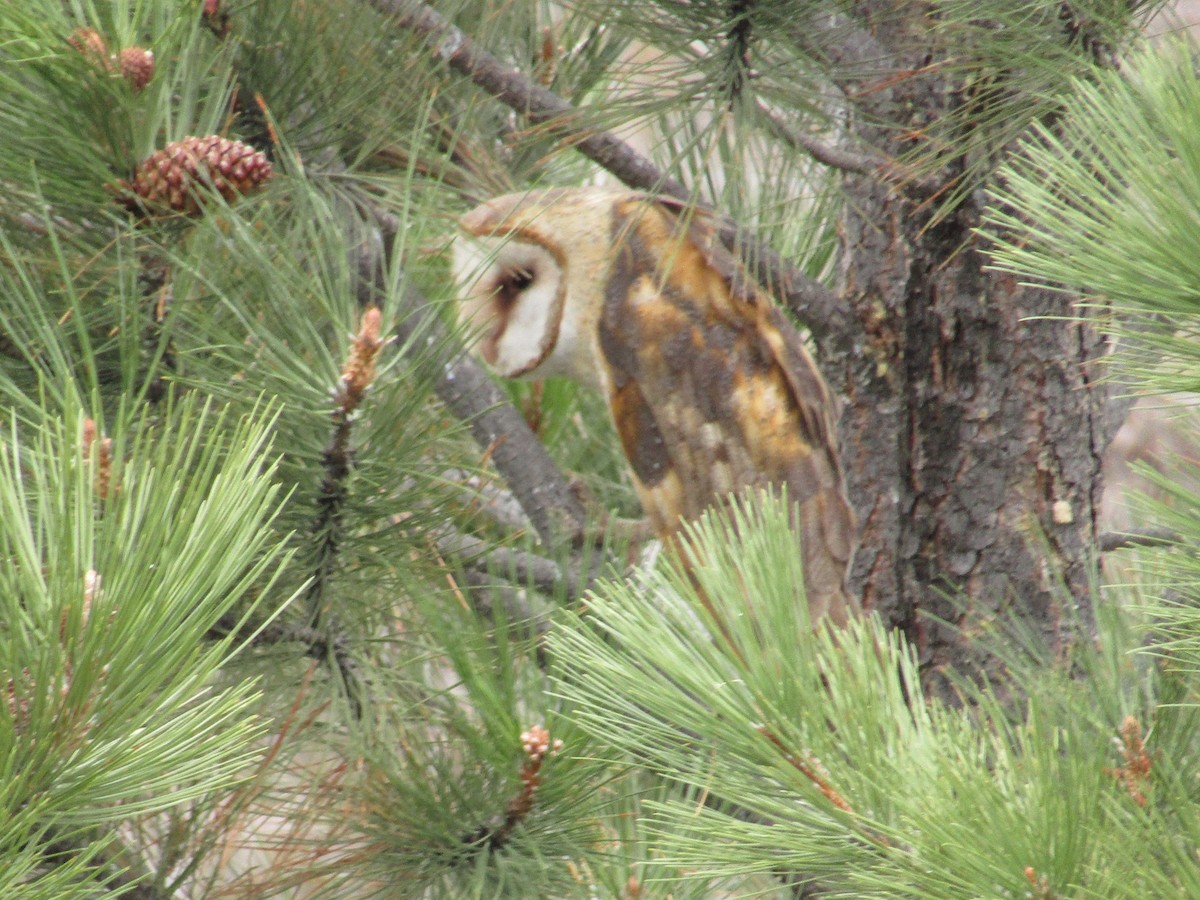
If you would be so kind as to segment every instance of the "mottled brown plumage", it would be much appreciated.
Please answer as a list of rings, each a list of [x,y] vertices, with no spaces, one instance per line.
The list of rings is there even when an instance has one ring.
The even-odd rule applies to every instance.
[[[857,607],[843,588],[855,533],[854,517],[846,498],[837,454],[832,397],[794,328],[716,239],[710,220],[678,203],[633,192],[587,188],[502,196],[474,210],[461,220],[466,239],[456,252],[456,275],[470,287],[463,305],[464,317],[482,330],[480,353],[507,377],[566,375],[604,392],[639,495],[653,528],[666,543],[674,543],[679,527],[734,492],[770,485],[786,485],[802,542],[806,587],[812,621],[825,617],[841,625]]]

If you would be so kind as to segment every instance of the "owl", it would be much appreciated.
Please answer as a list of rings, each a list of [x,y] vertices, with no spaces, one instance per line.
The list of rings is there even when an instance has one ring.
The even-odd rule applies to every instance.
[[[846,497],[836,443],[833,398],[799,336],[768,295],[750,279],[739,261],[719,243],[711,218],[674,200],[626,190],[582,188],[545,190],[497,197],[461,218],[452,269],[463,290],[459,317],[478,338],[474,351],[500,375],[511,378],[563,376],[600,391],[606,399],[637,492],[652,527],[667,547],[677,541],[681,525],[746,488],[786,484],[800,541],[810,618],[843,625],[858,608],[844,588],[856,520]]]

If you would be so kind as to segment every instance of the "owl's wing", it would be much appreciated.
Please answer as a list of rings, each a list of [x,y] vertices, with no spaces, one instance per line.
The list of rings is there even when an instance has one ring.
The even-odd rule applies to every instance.
[[[715,239],[710,226],[672,205],[634,196],[616,203],[612,225],[615,250],[599,325],[599,344],[607,369],[610,407],[646,511],[659,534],[667,534],[732,493],[754,486],[785,485],[794,504],[804,552],[805,581],[814,618],[825,613],[843,621],[848,611],[843,586],[855,534],[854,516],[847,501],[837,456],[832,398],[798,334],[771,301],[748,280],[737,261]]]

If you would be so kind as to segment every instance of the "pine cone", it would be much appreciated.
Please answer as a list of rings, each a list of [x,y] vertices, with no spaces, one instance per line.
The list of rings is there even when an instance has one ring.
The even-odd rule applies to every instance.
[[[77,28],[68,39],[69,45],[100,69],[111,72],[111,59],[106,42],[100,33],[91,28]]]
[[[203,23],[220,38],[227,36],[230,29],[230,17],[228,12],[222,10],[220,0],[205,0],[203,8]]]
[[[154,55],[152,51],[138,47],[130,47],[121,51],[118,58],[118,66],[121,74],[130,84],[135,92],[142,90],[150,81],[154,73]]]
[[[188,137],[168,145],[145,160],[137,168],[132,182],[125,185],[135,196],[125,196],[126,205],[134,209],[162,207],[194,216],[203,212],[196,194],[206,187],[214,188],[227,202],[232,202],[239,196],[249,193],[267,181],[272,176],[272,166],[263,153],[241,142],[213,135],[202,137]]]

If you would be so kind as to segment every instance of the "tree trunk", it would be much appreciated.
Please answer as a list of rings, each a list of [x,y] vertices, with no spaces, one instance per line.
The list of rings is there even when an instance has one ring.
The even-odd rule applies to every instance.
[[[1089,553],[1095,545],[1101,490],[1101,454],[1111,435],[1105,412],[1109,389],[1096,378],[1095,361],[1106,352],[1106,341],[1091,325],[1075,320],[1069,296],[1019,285],[1011,276],[985,270],[975,227],[984,201],[977,190],[950,214],[934,222],[930,204],[871,178],[850,178],[848,212],[843,221],[841,286],[848,313],[844,331],[827,337],[821,348],[830,378],[848,401],[842,412],[842,442],[849,486],[864,535],[852,569],[851,586],[863,593],[864,603],[906,633],[920,654],[927,689],[945,689],[940,673],[948,666],[991,679],[999,674],[997,661],[969,639],[1010,610],[1042,632],[1052,647],[1071,639],[1075,623],[1090,624]],[[860,121],[905,122],[905,130],[862,127],[857,132],[893,159],[911,148],[911,137],[956,103],[953,87],[939,75],[914,75],[876,92]],[[911,48],[913,31],[898,21],[894,34],[876,29],[872,53],[894,36],[897,45]],[[921,71],[933,58],[924,51],[920,57],[890,53],[896,71]],[[948,597],[968,597],[966,611]],[[1079,615],[1063,616],[1073,603]]]

